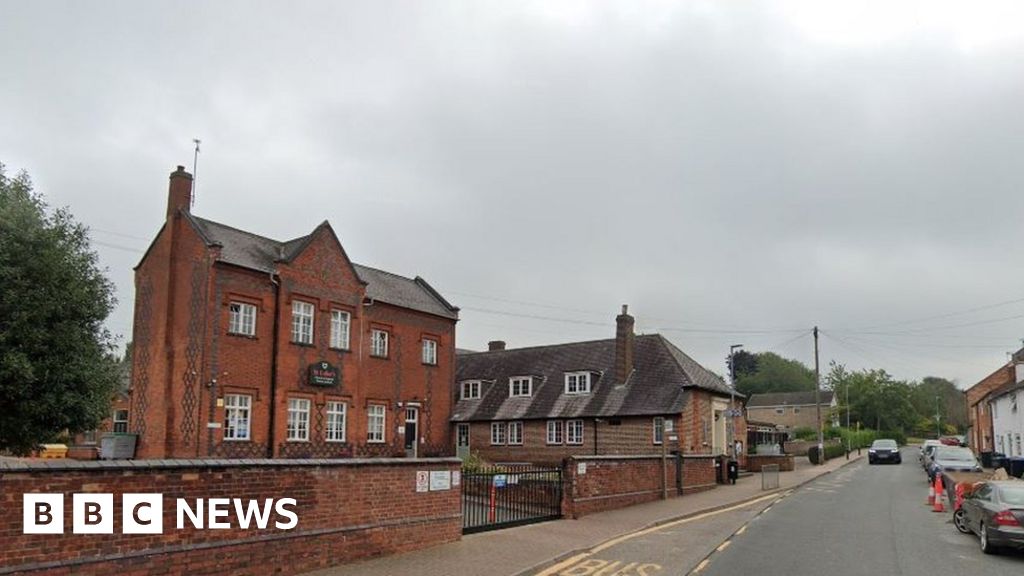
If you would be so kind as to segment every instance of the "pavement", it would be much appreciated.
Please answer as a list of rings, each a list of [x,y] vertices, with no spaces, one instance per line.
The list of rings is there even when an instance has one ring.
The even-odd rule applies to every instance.
[[[452,574],[485,576],[529,574],[581,552],[632,533],[700,514],[741,504],[798,487],[865,457],[866,449],[862,455],[851,454],[849,460],[842,458],[833,459],[821,466],[812,466],[806,457],[796,457],[796,470],[779,474],[779,488],[772,490],[762,490],[760,473],[739,479],[735,485],[721,485],[712,490],[590,515],[577,520],[565,519],[463,536],[461,541],[412,552],[347,564],[307,573],[312,576],[388,576],[392,575],[447,576]]]

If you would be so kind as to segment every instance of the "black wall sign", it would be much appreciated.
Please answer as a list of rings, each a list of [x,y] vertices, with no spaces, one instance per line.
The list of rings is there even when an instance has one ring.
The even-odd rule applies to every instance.
[[[324,361],[311,364],[308,369],[308,384],[315,386],[322,386],[327,387],[338,386],[340,379],[340,373],[338,367]]]

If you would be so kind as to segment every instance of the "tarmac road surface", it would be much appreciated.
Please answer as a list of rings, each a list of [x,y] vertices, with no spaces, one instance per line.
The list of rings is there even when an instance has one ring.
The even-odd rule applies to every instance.
[[[989,576],[1024,575],[1024,551],[1006,551],[1000,556],[984,556],[975,537],[961,534],[952,526],[950,513],[935,513],[926,505],[927,487],[924,473],[908,447],[901,465],[868,465],[865,459],[824,476],[800,488],[743,505],[738,505],[619,537],[535,573],[544,576],[652,576],[698,574],[702,576],[794,576],[827,574],[831,576],[922,576],[974,574]]]

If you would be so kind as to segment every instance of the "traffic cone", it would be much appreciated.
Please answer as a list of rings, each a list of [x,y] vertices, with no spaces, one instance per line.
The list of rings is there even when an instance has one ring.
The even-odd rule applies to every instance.
[[[934,512],[945,512],[943,500],[943,495],[944,489],[941,476],[942,475],[937,473],[936,476],[935,487]]]
[[[934,506],[935,496],[935,489],[934,484],[929,484],[927,503],[927,506],[932,507]]]

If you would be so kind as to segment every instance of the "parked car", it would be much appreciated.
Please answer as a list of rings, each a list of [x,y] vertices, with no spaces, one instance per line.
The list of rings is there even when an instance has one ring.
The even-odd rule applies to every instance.
[[[966,528],[978,536],[982,551],[987,554],[996,553],[1001,546],[1024,547],[1024,481],[988,481],[965,498],[962,507],[963,512],[962,521]]]
[[[934,482],[936,474],[944,471],[957,472],[982,472],[983,470],[974,453],[968,448],[949,446],[940,446],[933,449],[933,453],[930,459],[927,471],[930,484]]]
[[[889,462],[901,464],[901,454],[897,442],[892,439],[876,439],[868,449],[868,460],[871,465],[881,462]]]
[[[926,449],[930,446],[937,446],[943,444],[938,440],[925,440],[920,449],[918,457],[920,463],[924,466],[924,460]]]

